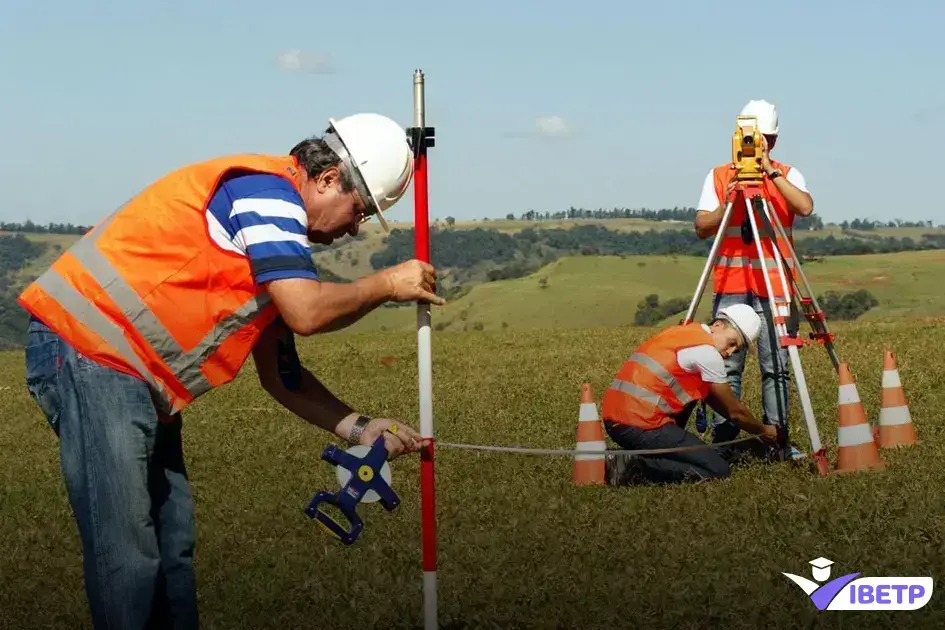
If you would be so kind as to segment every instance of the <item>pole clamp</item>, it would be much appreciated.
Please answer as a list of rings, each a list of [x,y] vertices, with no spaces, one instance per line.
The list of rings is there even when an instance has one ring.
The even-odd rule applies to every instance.
[[[421,153],[425,153],[427,148],[435,147],[435,127],[410,127],[406,129],[407,139],[414,153],[414,157],[418,157]]]

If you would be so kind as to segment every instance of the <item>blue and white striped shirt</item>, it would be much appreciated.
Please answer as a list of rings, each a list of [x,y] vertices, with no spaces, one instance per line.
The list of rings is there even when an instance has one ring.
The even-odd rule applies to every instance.
[[[301,197],[287,180],[275,174],[239,174],[224,181],[211,200],[206,214],[211,238],[222,248],[248,257],[255,280],[259,284],[286,278],[305,278],[318,279],[306,230],[307,218]]]

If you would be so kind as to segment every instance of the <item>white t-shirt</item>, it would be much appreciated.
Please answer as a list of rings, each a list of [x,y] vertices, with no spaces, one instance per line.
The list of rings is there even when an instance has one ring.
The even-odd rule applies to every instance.
[[[704,181],[703,187],[697,210],[704,211],[713,211],[721,205],[721,202],[716,194],[714,182],[714,172],[710,170]],[[802,173],[797,168],[791,167],[786,176],[786,180],[791,183],[803,192],[809,192],[806,187],[806,181]]]
[[[709,383],[727,383],[727,374],[722,356],[713,345],[706,344],[687,348],[677,352],[677,362],[682,369],[691,373],[701,372],[702,380]],[[703,329],[710,333],[709,327],[703,324]]]

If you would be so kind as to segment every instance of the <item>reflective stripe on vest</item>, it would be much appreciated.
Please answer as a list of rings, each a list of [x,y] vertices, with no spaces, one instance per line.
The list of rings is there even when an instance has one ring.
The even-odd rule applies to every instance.
[[[271,300],[267,293],[255,296],[214,326],[213,330],[190,351],[184,351],[153,313],[121,276],[118,271],[94,246],[102,230],[114,219],[114,213],[85,238],[80,239],[69,251],[122,311],[124,316],[130,321],[194,399],[213,388],[201,371],[205,359],[230,335],[252,321]],[[120,327],[105,316],[53,269],[49,269],[36,280],[37,285],[56,299],[70,315],[83,323],[116,349],[123,359],[133,366],[146,381],[161,395],[162,411],[170,415],[178,411],[167,391],[154,377],[128,343]]]
[[[747,220],[744,198],[738,196],[732,208],[729,225],[723,233],[723,240],[719,250],[719,259],[714,270],[714,292],[719,293],[739,294],[750,292],[762,297],[768,297],[763,274],[757,273],[763,267],[758,257],[757,244],[753,241],[747,245],[742,239],[742,222]],[[793,215],[788,211],[785,199],[772,181],[765,180],[763,186],[769,202],[768,210],[777,216],[788,239],[793,239]],[[734,176],[734,171],[728,164],[714,168],[714,186],[719,199],[724,199],[725,188]],[[783,290],[777,270],[777,266],[770,248],[766,248],[765,262],[768,268],[775,296],[783,295]],[[756,225],[760,239],[781,239],[767,218],[756,214]],[[786,176],[792,167],[773,160],[771,164]],[[794,261],[790,259],[786,247],[782,249],[788,269],[794,269]],[[733,269],[745,269],[745,275],[734,273]],[[748,273],[748,268],[755,272]]]
[[[235,377],[262,330],[279,314],[267,293],[255,284],[249,259],[217,246],[207,231],[206,205],[222,176],[233,170],[273,173],[294,181],[299,172],[290,158],[238,154],[197,164],[166,175],[91,229],[20,295],[17,303],[47,324],[80,352],[108,367],[140,377],[149,385],[155,406],[162,415],[174,415],[199,396]]]
[[[762,260],[758,258],[754,258],[746,256],[737,257],[719,256],[717,260],[717,265],[722,267],[741,268],[748,266],[756,270],[762,270]],[[777,273],[777,259],[765,257],[764,262],[769,272]],[[782,260],[782,264],[786,263],[787,267],[792,270],[796,267],[792,258]]]
[[[673,376],[655,360],[647,355],[639,353],[634,353],[626,361],[636,363],[646,368],[668,387],[670,388],[684,406],[693,400]],[[637,393],[631,393],[657,406],[665,405],[663,399],[657,394],[644,389],[636,385],[615,379],[612,387],[629,394],[628,388],[633,388]],[[672,413],[672,408],[665,406],[660,409],[668,410],[667,413]]]
[[[121,309],[124,315],[136,328],[189,392],[195,397],[210,390],[212,386],[200,370],[206,357],[230,335],[252,321],[271,300],[266,292],[252,298],[220,322],[190,352],[185,352],[142,300],[101,253],[94,246],[101,232],[97,231],[88,239],[80,240],[71,251],[75,257]],[[112,221],[113,215],[101,224],[103,229]],[[73,316],[81,319],[78,314],[73,312]]]
[[[671,417],[696,400],[701,399],[707,386],[702,380],[700,374],[683,373],[676,362],[676,351],[693,345],[712,344],[712,338],[699,323],[684,326],[676,326],[666,329],[644,344],[626,360],[604,395],[602,412],[606,420],[648,428],[656,428],[672,421]],[[667,370],[667,365],[674,366]]]
[[[763,238],[774,238],[777,232],[771,225],[757,225],[760,237]],[[742,227],[730,226],[726,228],[724,235],[727,238],[742,238]],[[793,237],[793,229],[790,227],[785,227],[784,231],[790,239]],[[754,247],[754,243],[752,243],[748,246]]]

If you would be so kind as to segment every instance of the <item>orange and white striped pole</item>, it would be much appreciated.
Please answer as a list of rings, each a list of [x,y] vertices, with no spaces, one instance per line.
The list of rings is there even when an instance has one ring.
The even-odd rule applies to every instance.
[[[917,443],[915,431],[907,401],[903,389],[894,355],[890,350],[885,351],[882,379],[882,405],[878,420],[878,433],[877,440],[880,448],[888,448],[900,446],[911,446]]]
[[[846,363],[840,363],[838,368],[839,382],[838,407],[838,459],[836,473],[846,473],[859,471],[885,469],[886,463],[879,457],[878,448],[849,367]]]
[[[572,480],[575,485],[602,485],[606,484],[605,457],[602,451],[606,450],[606,444],[592,389],[590,383],[583,383],[581,393],[576,443],[576,451],[596,451],[600,453],[575,454],[574,458]]]

